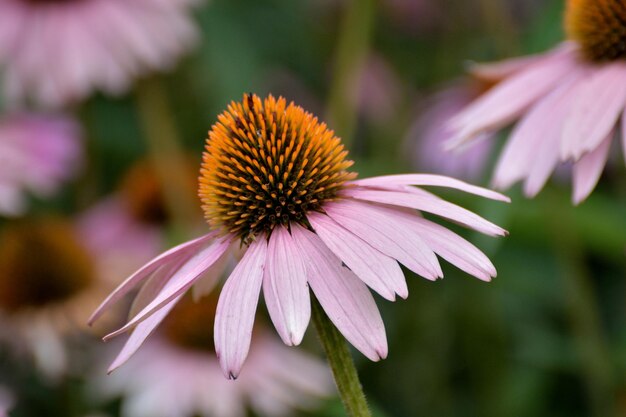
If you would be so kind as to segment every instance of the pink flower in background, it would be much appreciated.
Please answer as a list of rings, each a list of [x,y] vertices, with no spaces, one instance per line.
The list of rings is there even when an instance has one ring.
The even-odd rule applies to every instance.
[[[485,89],[480,81],[470,80],[463,80],[441,90],[424,102],[425,109],[414,122],[408,132],[406,141],[409,148],[413,166],[423,170],[470,180],[475,180],[479,178],[484,170],[492,148],[490,141],[493,135],[491,132],[482,134],[475,139],[471,147],[460,152],[452,154],[445,149],[445,143],[451,138],[451,134],[446,125],[450,118],[456,114],[482,93]]]
[[[485,133],[498,130],[518,120],[498,162],[492,181],[497,188],[506,189],[516,182],[524,180],[524,193],[531,198],[539,192],[558,165],[567,162],[573,162],[573,201],[577,204],[586,199],[596,186],[611,151],[611,145],[617,135],[622,137],[624,152],[626,159],[626,79],[626,35],[626,25],[622,17],[626,7],[616,2],[593,2],[589,0],[573,0],[568,3],[566,26],[571,40],[542,55],[490,65],[476,66],[475,74],[490,76],[508,71],[511,66],[521,68],[459,113],[451,122],[455,137],[450,146],[456,146],[473,141]]]
[[[361,68],[358,76],[353,79],[356,85],[353,89],[352,105],[358,109],[361,114],[373,122],[382,123],[389,120],[397,113],[402,93],[402,87],[401,82],[390,66],[383,57],[376,55],[372,55],[366,59]]]
[[[387,343],[383,321],[368,286],[388,300],[408,296],[407,284],[398,262],[431,281],[443,276],[436,254],[476,277],[488,281],[497,274],[490,260],[474,246],[446,228],[423,217],[421,211],[437,215],[491,236],[503,236],[506,231],[473,213],[414,186],[448,187],[500,201],[509,201],[505,196],[446,177],[415,174],[387,176],[356,180],[356,174],[346,171],[352,164],[339,140],[325,125],[296,105],[271,96],[263,101],[257,96],[245,95],[242,103],[232,103],[209,133],[200,176],[200,194],[206,219],[214,231],[163,253],[132,275],[107,298],[91,318],[91,322],[138,285],[144,284],[129,322],[106,338],[132,330],[127,342],[111,369],[121,365],[134,353],[200,277],[210,274],[214,286],[219,276],[215,270],[232,245],[241,246],[245,252],[225,283],[219,298],[214,331],[216,352],[224,374],[231,379],[238,376],[249,351],[255,314],[261,289],[272,320],[285,345],[299,345],[310,320],[310,288],[331,320],[348,341],[370,359],[376,361],[387,357]]]
[[[28,98],[49,106],[58,106],[83,99],[96,89],[113,94],[124,92],[134,78],[149,70],[164,70],[172,67],[183,53],[187,51],[197,38],[197,32],[188,11],[193,0],[59,0],[43,1],[21,0],[1,0],[0,5],[0,67],[4,67],[4,90],[11,102],[22,102]]]
[[[0,119],[0,215],[20,215],[26,210],[28,192],[40,198],[49,197],[57,191],[61,184],[75,174],[82,161],[82,145],[80,141],[80,129],[75,121],[67,117],[24,113],[6,115]]]
[[[211,297],[195,303],[188,296],[175,308],[162,325],[160,330],[126,366],[111,375],[98,378],[94,391],[106,398],[122,396],[122,417],[237,417],[247,415],[246,408],[250,409],[257,415],[272,417],[292,415],[294,410],[310,410],[319,405],[321,399],[333,395],[334,389],[329,369],[319,360],[305,353],[286,348],[264,329],[260,328],[250,352],[245,374],[235,382],[225,380],[212,348],[211,331],[207,326],[215,312],[215,300]]]

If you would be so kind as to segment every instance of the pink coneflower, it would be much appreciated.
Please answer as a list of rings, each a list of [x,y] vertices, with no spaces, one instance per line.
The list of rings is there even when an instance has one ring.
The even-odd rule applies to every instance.
[[[0,4],[0,66],[4,67],[5,77],[4,88],[10,100],[20,102],[29,98],[45,105],[56,106],[83,99],[96,89],[115,94],[125,91],[133,78],[149,70],[169,69],[190,46],[197,37],[196,30],[187,10],[194,0],[2,0]]]
[[[232,103],[209,132],[200,175],[200,194],[206,218],[212,229],[210,233],[165,252],[132,275],[106,299],[89,321],[95,321],[104,311],[139,284],[144,284],[137,314],[124,326],[107,337],[133,330],[124,349],[116,361],[116,367],[124,362],[142,343],[194,283],[224,257],[234,242],[246,251],[222,288],[217,309],[214,334],[216,352],[225,375],[231,379],[238,376],[249,349],[255,313],[261,288],[272,320],[284,344],[299,345],[308,324],[311,312],[309,286],[330,319],[349,342],[370,359],[376,361],[387,356],[387,344],[383,322],[368,286],[388,300],[408,296],[406,282],[398,262],[431,281],[443,276],[436,254],[476,277],[487,281],[497,274],[490,260],[470,243],[442,226],[423,217],[422,212],[443,217],[489,235],[500,236],[506,234],[503,229],[473,213],[412,185],[454,188],[495,200],[508,201],[505,196],[446,177],[415,174],[387,176],[356,180],[356,174],[348,171],[351,164],[341,142],[327,126],[295,104],[270,96],[263,101],[255,95],[245,95],[241,103]]]
[[[41,198],[51,196],[65,180],[69,179],[76,171],[81,162],[82,148],[79,140],[80,130],[77,124],[67,117],[22,113],[8,115],[0,118],[0,215],[18,215],[23,213],[27,206],[27,192]]]
[[[560,163],[573,161],[573,202],[580,203],[592,192],[600,177],[609,155],[612,141],[616,135],[626,136],[618,122],[626,123],[626,118],[622,115],[626,109],[626,24],[624,20],[626,5],[619,1],[569,0],[565,21],[570,40],[545,54],[491,65],[476,66],[474,73],[490,76],[506,71],[511,65],[523,67],[469,106],[453,119],[451,124],[456,136],[451,146],[469,142],[484,133],[497,130],[519,119],[497,165],[493,182],[496,187],[504,189],[523,179],[525,195],[533,197],[542,189],[548,178]]]
[[[491,132],[481,134],[481,137],[477,137],[470,149],[466,149],[463,153],[451,154],[445,150],[445,143],[452,137],[445,124],[457,113],[475,99],[489,87],[488,83],[470,79],[457,82],[441,90],[428,99],[424,104],[425,111],[421,112],[409,129],[407,136],[407,144],[410,150],[411,162],[415,167],[432,172],[470,180],[477,180],[482,173],[492,148],[490,141],[493,135]]]
[[[257,415],[276,417],[291,415],[295,409],[311,409],[318,405],[320,399],[333,394],[333,383],[329,369],[319,360],[304,353],[286,348],[267,332],[262,326],[256,327],[255,342],[250,351],[245,374],[235,382],[225,380],[213,350],[212,333],[206,324],[215,315],[216,297],[207,297],[196,303],[186,296],[172,311],[161,325],[160,330],[126,366],[110,376],[98,379],[96,391],[108,397],[122,396],[122,417],[190,417],[194,416],[211,417],[237,417],[245,415],[247,407]]]

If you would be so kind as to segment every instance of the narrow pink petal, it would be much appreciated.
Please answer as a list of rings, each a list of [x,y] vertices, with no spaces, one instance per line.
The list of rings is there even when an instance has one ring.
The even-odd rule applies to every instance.
[[[408,290],[403,273],[397,262],[393,259],[383,254],[370,246],[364,241],[339,225],[328,216],[318,213],[313,213],[306,216],[317,234],[331,251],[338,257],[366,284],[388,300],[394,301],[396,293],[405,299],[408,295]]]
[[[552,163],[552,169],[556,163],[552,156],[544,155],[537,150],[545,143],[550,142],[559,149],[563,122],[581,79],[585,75],[584,71],[577,71],[572,74],[556,89],[538,102],[523,118],[515,127],[502,152],[497,164],[493,178],[493,185],[498,188],[505,189],[529,175],[538,159],[544,158],[541,167],[546,168]],[[542,185],[548,177],[551,170],[544,176]],[[539,183],[541,178],[537,178],[534,182]],[[534,175],[538,176],[539,172]]]
[[[488,81],[496,81],[496,82],[509,77],[518,72],[522,71],[546,58],[544,54],[540,54],[508,59],[496,62],[482,63],[474,63],[470,64],[468,71],[471,75],[477,78]]]
[[[457,132],[455,141],[457,146],[482,132],[503,127],[518,117],[534,102],[547,93],[566,75],[578,65],[571,50],[565,50],[547,56],[539,62],[503,81],[471,104],[451,121],[450,126]]]
[[[438,255],[467,273],[485,281],[489,281],[497,275],[496,269],[488,257],[472,244],[458,235],[444,227],[435,223],[420,217],[414,216],[413,222],[423,238],[427,243]]]
[[[249,247],[243,257],[226,282],[219,297],[215,321],[214,339],[216,352],[222,369],[226,377],[230,379],[236,379],[248,354],[251,340],[255,314],[259,298],[267,252],[267,242],[265,236],[259,236]]]
[[[286,228],[279,226],[273,230],[268,244],[267,257],[263,282],[264,297],[271,318],[283,342],[288,345],[296,345],[300,344],[310,319],[310,297],[305,268],[296,244]]]
[[[612,130],[606,138],[602,141],[596,149],[582,156],[580,160],[575,163],[573,171],[573,188],[574,186],[573,200],[574,204],[578,204],[585,200],[593,190],[599,180],[606,163],[614,133]]]
[[[622,148],[624,155],[624,160],[626,164],[626,109],[622,115],[622,127],[621,131],[622,143]]]
[[[196,239],[186,242],[167,251],[153,259],[128,278],[111,293],[96,310],[89,319],[88,323],[91,325],[97,319],[111,306],[118,301],[139,284],[157,270],[160,266],[175,262],[182,257],[195,250],[202,245],[211,240],[216,236],[213,232]]]
[[[417,233],[408,233],[407,227],[402,216],[396,216],[397,210],[377,206],[363,202],[347,200],[342,200],[341,202],[328,204],[323,207],[327,213],[332,219],[382,253],[397,260],[414,272],[429,280],[434,280],[443,275],[436,256],[431,249]]]
[[[422,190],[416,189],[412,192],[387,191],[356,189],[350,189],[345,192],[346,195],[363,200],[380,203],[412,208],[441,216],[478,231],[485,234],[495,236],[502,236],[507,234],[505,230],[470,211],[454,204],[448,202]]]
[[[129,330],[161,308],[171,300],[187,291],[201,275],[217,261],[220,257],[229,247],[229,236],[216,241],[208,247],[201,250],[192,256],[171,276],[159,294],[131,320],[121,328],[105,336],[105,341]]]
[[[563,158],[579,159],[584,153],[594,151],[614,128],[626,105],[626,65],[621,61],[600,66],[594,71],[575,101],[563,128]]]
[[[510,199],[506,196],[491,190],[469,184],[459,180],[445,176],[428,174],[402,174],[398,175],[390,175],[367,178],[354,181],[352,183],[362,186],[377,186],[400,185],[431,186],[452,188],[472,194],[499,201],[510,202]]]
[[[334,255],[315,234],[295,224],[292,228],[293,239],[298,243],[305,260],[309,285],[329,318],[337,328],[351,344],[371,360],[376,361],[386,358],[388,350],[384,325],[376,304],[366,285],[347,268],[342,265],[341,260]]]

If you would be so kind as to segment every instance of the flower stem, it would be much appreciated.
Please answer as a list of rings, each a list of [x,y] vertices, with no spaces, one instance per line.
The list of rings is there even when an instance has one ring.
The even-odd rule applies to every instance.
[[[348,149],[353,136],[357,120],[356,110],[350,100],[356,95],[354,89],[358,87],[356,82],[369,48],[370,37],[372,29],[376,4],[375,0],[354,0],[349,3],[340,31],[335,57],[333,76],[330,87],[328,103],[327,117],[330,124]]]
[[[175,234],[186,234],[197,220],[198,216],[197,203],[189,197],[194,195],[194,191],[190,189],[191,185],[187,177],[188,171],[187,158],[184,150],[180,143],[179,137],[166,94],[158,79],[152,78],[141,82],[138,86],[136,92],[136,100],[139,114],[148,148],[149,156],[153,165],[162,187],[166,206],[172,219]]]
[[[316,298],[312,296],[312,318],[332,371],[341,398],[348,415],[352,417],[370,417],[371,413],[367,404],[363,390],[351,355],[349,349],[345,340],[327,316]]]

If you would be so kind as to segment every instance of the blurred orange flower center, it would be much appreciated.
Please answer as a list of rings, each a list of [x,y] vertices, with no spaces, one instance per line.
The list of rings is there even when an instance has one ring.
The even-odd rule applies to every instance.
[[[622,0],[569,0],[565,18],[565,23],[568,36],[579,44],[585,57],[591,61],[598,62],[622,59],[626,58],[626,2]]]
[[[207,297],[195,302],[189,294],[180,301],[164,320],[161,326],[164,336],[172,343],[178,346],[194,350],[209,351],[214,351],[213,334],[213,328],[212,324],[215,316],[217,301],[215,297]]]
[[[29,220],[29,224],[21,223],[7,226],[0,237],[0,309],[10,312],[31,308],[43,307],[68,300],[89,286],[94,280],[94,271],[90,256],[83,249],[75,237],[71,226],[61,221],[55,220],[37,221]]]
[[[323,202],[333,199],[346,182],[357,175],[346,170],[354,163],[346,159],[347,153],[338,137],[314,116],[293,103],[287,104],[284,98],[275,99],[271,95],[263,101],[256,95],[245,94],[242,102],[232,102],[209,132],[201,170],[199,195],[202,201],[206,219],[212,227],[239,236],[244,242],[263,232],[269,232],[278,224],[288,225],[292,221],[308,226],[305,215],[308,210],[319,210]]]

